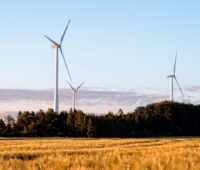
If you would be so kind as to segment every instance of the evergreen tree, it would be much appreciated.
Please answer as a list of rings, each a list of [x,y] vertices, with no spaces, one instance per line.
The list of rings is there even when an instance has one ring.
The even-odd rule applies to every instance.
[[[69,112],[70,113],[68,113],[66,122],[67,126],[68,134],[70,136],[75,136],[74,131],[75,131],[74,128],[75,130],[74,125],[74,117],[75,117],[73,112],[71,108]]]
[[[21,113],[20,111],[17,117],[17,121],[18,127],[22,127],[23,131],[24,135],[25,134],[29,133],[29,131],[34,131],[35,129],[34,125],[35,119],[35,113],[33,112],[29,113],[31,112],[26,111],[22,113],[22,111]]]
[[[75,114],[74,126],[76,129],[78,137],[79,136],[84,136],[84,118],[85,116],[83,112],[81,111],[77,111]]]
[[[6,116],[4,119],[4,123],[5,121],[6,126],[8,126],[12,128],[14,127],[15,123],[15,119],[10,115]]]
[[[91,118],[90,117],[87,125],[87,136],[90,137],[95,137],[96,136],[95,133],[95,126]]]
[[[6,126],[3,120],[1,118],[0,120],[0,135],[2,136],[4,131],[6,128]]]

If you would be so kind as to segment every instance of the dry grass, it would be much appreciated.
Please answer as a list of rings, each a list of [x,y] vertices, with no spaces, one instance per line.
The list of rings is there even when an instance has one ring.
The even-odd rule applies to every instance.
[[[34,139],[0,139],[0,169],[5,170],[41,169],[42,170],[46,169],[51,170],[51,169],[62,170],[68,169],[79,170],[91,170],[95,169],[102,170],[132,170],[130,169],[139,170],[149,170],[153,169],[168,170],[200,170],[200,138],[189,138],[185,139],[181,138],[161,139],[160,138],[150,139],[83,139],[47,138],[41,139],[38,138]]]

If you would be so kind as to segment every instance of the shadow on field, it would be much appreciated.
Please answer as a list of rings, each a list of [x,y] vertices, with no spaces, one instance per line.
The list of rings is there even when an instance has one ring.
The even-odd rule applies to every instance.
[[[6,154],[2,155],[2,158],[6,160],[12,159],[25,160],[33,160],[39,157],[40,157],[40,155],[32,154],[11,154],[13,155],[9,154]]]

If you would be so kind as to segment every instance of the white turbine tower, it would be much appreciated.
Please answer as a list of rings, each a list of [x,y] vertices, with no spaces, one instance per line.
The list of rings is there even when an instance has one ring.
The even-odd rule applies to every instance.
[[[170,78],[170,101],[172,101],[173,103],[174,97],[174,93],[173,80],[175,80],[182,95],[184,96],[183,92],[180,86],[176,77],[176,65],[177,57],[177,53],[176,51],[175,61],[173,70],[173,74],[166,77],[169,78]]]
[[[58,81],[59,75],[59,59],[58,52],[59,50],[61,54],[66,68],[69,76],[70,78],[71,83],[72,81],[71,76],[65,59],[62,49],[62,45],[64,38],[66,32],[70,23],[70,20],[69,20],[67,25],[61,37],[60,42],[60,43],[55,42],[55,41],[48,37],[49,36],[44,35],[52,44],[53,42],[52,48],[55,48],[55,83],[54,100],[54,111],[58,113],[59,113],[59,94],[58,90],[59,86],[58,84],[59,80]]]
[[[75,112],[76,108],[76,104],[78,108],[78,97],[77,93],[78,91],[84,83],[85,82],[81,83],[76,89],[73,85],[72,87],[72,84],[68,82],[68,83],[71,88],[73,92],[73,109]]]

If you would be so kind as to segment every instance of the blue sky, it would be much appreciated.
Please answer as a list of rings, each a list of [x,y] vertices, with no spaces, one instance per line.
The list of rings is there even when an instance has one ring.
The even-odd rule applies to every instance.
[[[0,56],[1,60],[0,65],[1,89],[52,89],[54,84],[54,51],[50,47],[51,44],[43,37],[44,33],[58,42],[69,19],[71,18],[71,23],[67,32],[63,45],[63,50],[65,55],[75,84],[85,81],[85,86],[92,88],[96,87],[113,89],[118,90],[133,90],[145,93],[146,89],[152,89],[157,92],[168,94],[169,82],[165,77],[172,72],[175,53],[178,50],[177,77],[181,86],[185,88],[197,87],[200,83],[200,79],[198,79],[200,58],[199,43],[200,45],[200,24],[199,20],[200,16],[200,2],[192,0],[191,1],[177,0],[161,1],[155,0],[149,1],[145,0],[139,1],[132,0],[128,1],[110,0],[93,1],[89,0],[81,1],[72,1],[60,0],[56,1],[38,0],[22,0],[14,1],[8,0],[0,2],[0,20],[1,24],[0,39]],[[68,79],[62,60],[60,60],[60,88],[67,88],[66,80]],[[192,96],[199,97],[197,93]]]

